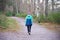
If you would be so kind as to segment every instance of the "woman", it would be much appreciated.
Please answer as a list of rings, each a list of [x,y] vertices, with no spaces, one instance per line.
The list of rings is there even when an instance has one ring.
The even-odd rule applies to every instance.
[[[33,19],[31,15],[27,15],[25,19],[25,24],[27,27],[28,32],[29,36],[31,32],[31,28],[33,20],[31,19]]]

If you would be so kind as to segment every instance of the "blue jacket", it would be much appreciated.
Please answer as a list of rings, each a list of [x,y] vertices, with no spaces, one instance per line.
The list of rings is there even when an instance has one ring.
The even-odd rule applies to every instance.
[[[33,19],[31,15],[27,15],[25,19],[25,24],[26,26],[31,25],[32,26]]]

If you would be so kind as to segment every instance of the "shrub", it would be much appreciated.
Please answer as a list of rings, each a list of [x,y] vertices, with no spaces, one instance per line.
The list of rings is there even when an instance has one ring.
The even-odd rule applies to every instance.
[[[39,18],[38,16],[38,22],[40,23],[41,22],[45,22],[45,16],[43,14],[40,14]]]
[[[7,26],[7,17],[4,15],[0,15],[0,27],[2,28],[6,28]]]
[[[15,15],[18,17],[22,17],[24,18],[28,15],[26,13],[19,13]]]
[[[32,14],[33,18],[36,19],[36,15],[34,14]]]
[[[34,21],[39,22],[37,23],[44,22],[45,22],[45,16],[42,14],[40,14],[38,18],[36,15],[32,15],[34,19]]]
[[[55,12],[50,14],[49,13],[48,20],[51,22],[60,24],[60,12]]]
[[[0,11],[0,14],[2,14],[2,11]]]
[[[8,11],[6,12],[6,16],[12,16],[12,12]]]
[[[42,22],[47,22],[56,23],[60,24],[60,12],[52,12],[54,13],[49,13],[47,17],[47,19],[43,14],[39,14],[41,15],[37,18],[36,19],[39,23]]]

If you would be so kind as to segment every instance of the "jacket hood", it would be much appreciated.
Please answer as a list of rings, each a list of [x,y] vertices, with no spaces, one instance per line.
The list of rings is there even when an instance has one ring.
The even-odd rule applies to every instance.
[[[27,17],[25,18],[31,19],[33,17],[31,15],[27,15]]]

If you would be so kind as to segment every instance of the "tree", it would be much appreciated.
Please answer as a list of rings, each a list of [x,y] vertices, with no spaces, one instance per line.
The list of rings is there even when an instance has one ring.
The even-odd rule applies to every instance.
[[[52,1],[52,11],[54,11],[54,0],[50,0]]]
[[[47,18],[48,14],[48,0],[45,0],[45,15]]]
[[[18,13],[18,4],[16,0],[15,0],[16,9],[17,15]]]
[[[0,11],[4,11],[6,3],[6,0],[0,0]]]
[[[36,3],[35,5],[36,0],[34,0],[34,12],[35,14]]]

